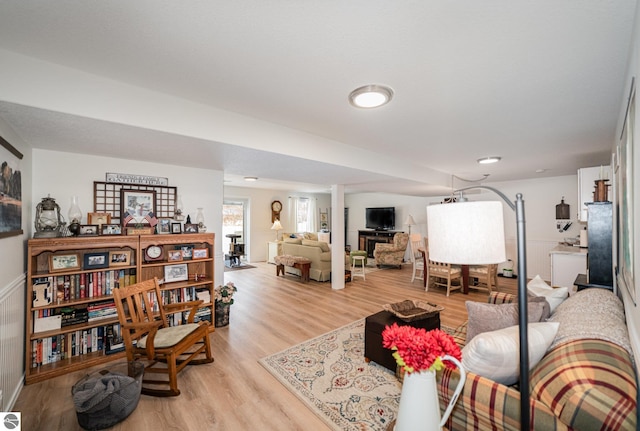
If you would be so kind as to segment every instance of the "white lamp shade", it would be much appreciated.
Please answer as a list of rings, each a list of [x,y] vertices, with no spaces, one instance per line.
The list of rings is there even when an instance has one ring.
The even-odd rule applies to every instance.
[[[481,201],[477,202],[467,202],[432,205],[427,207],[427,223],[429,251],[429,259],[438,262],[468,265],[482,265],[498,263],[506,261],[504,233],[503,208],[501,203],[496,201]]]
[[[405,221],[405,223],[403,224],[410,226],[416,225],[416,223],[412,216],[413,215],[409,215]]]
[[[275,230],[278,231],[283,229],[283,228],[279,220],[276,219],[271,228],[271,230]]]

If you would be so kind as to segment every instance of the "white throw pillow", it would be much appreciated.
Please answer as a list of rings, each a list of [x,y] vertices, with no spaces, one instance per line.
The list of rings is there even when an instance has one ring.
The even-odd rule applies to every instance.
[[[554,288],[550,286],[537,274],[536,277],[527,283],[527,289],[530,294],[537,297],[544,296],[550,306],[550,312],[553,313],[556,307],[568,297],[568,287],[560,287]]]
[[[506,385],[512,385],[518,381],[520,369],[519,364],[519,328],[517,325],[495,331],[481,333],[473,338],[462,350],[462,364],[466,370]],[[530,370],[542,359],[554,339],[560,324],[556,322],[538,322],[528,324],[529,366]]]

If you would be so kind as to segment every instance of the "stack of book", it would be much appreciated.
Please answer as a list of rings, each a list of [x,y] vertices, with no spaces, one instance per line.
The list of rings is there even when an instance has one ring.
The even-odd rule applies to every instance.
[[[117,312],[114,301],[113,300],[109,301],[104,301],[100,302],[92,303],[87,307],[88,313],[88,322],[105,319],[113,318],[117,317]]]

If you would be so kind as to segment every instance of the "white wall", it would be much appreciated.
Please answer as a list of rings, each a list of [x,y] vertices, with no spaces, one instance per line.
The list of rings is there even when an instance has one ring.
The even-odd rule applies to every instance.
[[[112,158],[42,150],[33,150],[33,203],[30,217],[31,221],[35,215],[35,207],[42,197],[49,195],[55,198],[61,209],[62,214],[66,219],[72,195],[78,196],[80,208],[84,214],[82,222],[87,223],[86,214],[93,211],[93,181],[105,181],[105,173],[110,172],[167,177],[171,186],[175,186],[182,201],[185,215],[189,214],[194,222],[197,208],[202,206],[208,231],[216,233],[216,264],[215,273],[216,285],[223,283],[223,257],[221,252],[222,194],[223,175],[222,171],[198,169]]]
[[[278,233],[280,240],[283,232],[295,232],[295,224],[291,218],[289,200],[290,196],[316,198],[316,211],[330,209],[332,195],[319,193],[305,193],[290,191],[237,187],[224,187],[224,199],[242,199],[248,201],[248,221],[247,235],[245,249],[247,253],[247,260],[251,262],[267,261],[267,242],[275,240],[276,233],[270,229],[272,225],[271,218],[271,202],[275,200],[282,202],[281,223],[284,229]]]

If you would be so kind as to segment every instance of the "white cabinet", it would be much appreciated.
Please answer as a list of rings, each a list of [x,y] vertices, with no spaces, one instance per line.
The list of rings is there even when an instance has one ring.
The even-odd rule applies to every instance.
[[[587,220],[587,207],[585,203],[592,202],[594,201],[593,196],[595,185],[595,181],[601,179],[611,179],[610,166],[597,166],[595,167],[591,167],[578,169],[578,187],[579,209],[578,217],[579,221],[586,222]],[[611,190],[609,190],[609,195],[611,200]]]
[[[268,253],[267,262],[270,263],[275,264],[275,259],[274,261],[275,256],[281,255],[283,254],[282,247],[282,241],[270,241],[272,242],[268,242]]]
[[[328,244],[332,243],[331,242],[331,233],[329,232],[317,232],[318,237],[318,241],[324,242]]]
[[[559,245],[550,251],[551,257],[551,285],[554,287],[569,287],[571,291],[575,280],[578,274],[586,274],[587,268],[587,249],[571,246]]]

